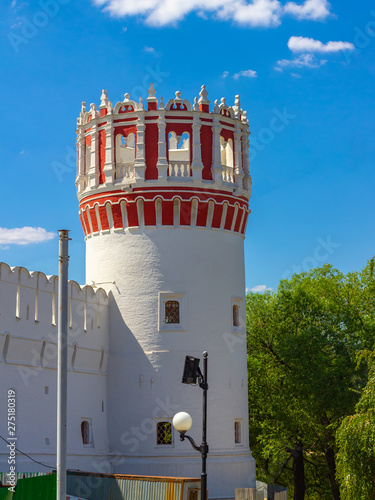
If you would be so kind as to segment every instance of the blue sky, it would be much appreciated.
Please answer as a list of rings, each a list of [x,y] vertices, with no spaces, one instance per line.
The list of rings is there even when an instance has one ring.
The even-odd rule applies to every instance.
[[[211,102],[224,96],[231,105],[235,94],[240,94],[242,108],[247,110],[251,132],[251,171],[253,182],[250,216],[245,243],[247,288],[275,288],[282,277],[328,262],[345,272],[360,269],[375,253],[374,208],[375,152],[374,84],[375,68],[375,7],[371,1],[341,1],[311,0],[292,2],[272,0],[97,0],[3,0],[0,7],[0,81],[2,108],[1,143],[1,184],[0,259],[12,266],[20,265],[49,274],[57,273],[58,240],[52,234],[60,228],[71,229],[70,278],[84,283],[84,248],[83,233],[77,216],[78,204],[75,193],[75,127],[82,100],[99,105],[101,91],[104,87],[114,104],[128,91],[132,98],[146,97],[150,81],[154,82],[158,97],[168,100],[178,90],[191,101],[198,95],[201,85],[206,84]]]

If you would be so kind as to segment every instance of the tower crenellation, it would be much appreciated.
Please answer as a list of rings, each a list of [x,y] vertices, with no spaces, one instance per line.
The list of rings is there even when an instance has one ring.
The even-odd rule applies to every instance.
[[[198,227],[224,228],[244,235],[248,211],[247,206],[251,191],[251,179],[249,170],[248,139],[249,135],[248,122],[237,95],[233,106],[228,105],[226,99],[216,100],[211,110],[207,91],[204,85],[192,104],[176,90],[174,98],[164,102],[163,97],[157,98],[155,88],[151,83],[145,105],[141,99],[137,102],[131,99],[130,93],[125,93],[124,100],[111,105],[106,90],[102,91],[99,111],[93,102],[87,112],[84,102],[77,123],[77,137],[78,169],[76,182],[78,197],[80,201],[80,216],[85,235],[89,237],[109,228],[111,223],[116,230],[127,227],[152,226],[156,224],[157,199],[161,199],[162,224],[170,225],[170,205],[173,204],[173,220],[185,225],[195,222]],[[226,218],[218,223],[219,211],[222,216],[225,210]],[[193,208],[193,199],[198,206]],[[190,202],[190,213],[186,206]],[[103,209],[108,202],[108,208]]]

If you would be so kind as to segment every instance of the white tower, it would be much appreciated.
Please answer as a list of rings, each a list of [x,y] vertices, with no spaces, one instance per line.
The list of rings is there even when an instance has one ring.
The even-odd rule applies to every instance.
[[[80,216],[85,235],[87,283],[110,288],[109,361],[107,391],[107,416],[112,468],[114,472],[171,476],[200,477],[200,456],[171,429],[172,416],[179,411],[187,411],[193,416],[193,427],[189,433],[200,444],[202,415],[202,390],[181,384],[185,355],[201,358],[204,350],[209,352],[208,390],[208,478],[209,498],[234,498],[234,487],[255,487],[255,464],[248,445],[247,369],[245,315],[244,240],[251,186],[248,157],[248,122],[236,95],[235,106],[228,107],[224,98],[210,110],[204,85],[192,106],[179,92],[165,104],[161,97],[159,103],[151,83],[146,111],[143,103],[130,100],[129,94],[114,107],[103,90],[99,111],[93,103],[87,112],[84,104],[78,122],[78,169],[77,184]]]

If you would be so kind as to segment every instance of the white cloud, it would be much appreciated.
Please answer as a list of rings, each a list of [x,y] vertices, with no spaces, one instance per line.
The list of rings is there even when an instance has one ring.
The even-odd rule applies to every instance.
[[[0,227],[0,245],[25,245],[38,243],[50,240],[56,237],[56,233],[51,232],[47,232],[44,228],[26,227],[9,229]]]
[[[302,5],[300,5],[294,2],[289,2],[285,5],[284,9],[285,13],[289,14],[296,18],[300,20],[305,19],[320,21],[324,20],[330,16],[331,16],[330,7],[331,7],[330,3],[326,0],[306,0]]]
[[[274,27],[280,25],[281,21],[280,18],[282,14],[282,4],[277,0],[254,0],[250,3],[234,0],[227,1],[223,0],[221,8],[218,12],[218,17],[227,20],[235,20],[238,24],[247,25],[253,27]]]
[[[152,47],[145,46],[144,48],[144,52],[149,53],[155,53],[155,49]]]
[[[225,21],[233,21],[239,24],[252,27],[275,27],[281,24],[282,15],[288,14],[299,19],[323,20],[330,15],[330,4],[325,0],[307,0],[301,5],[289,1],[285,6],[278,0],[185,0],[181,3],[174,0],[91,0],[96,5],[102,8],[111,15],[116,17],[137,16],[143,16],[147,24],[158,26],[173,24],[183,19],[187,14],[194,12],[201,17],[206,18],[210,15]]]
[[[234,74],[233,77],[233,78],[237,80],[240,77],[255,78],[258,76],[256,71],[250,69],[248,70],[244,70]]]
[[[294,77],[295,78],[301,78],[301,75],[300,75],[296,73],[291,72],[290,75]]]
[[[10,4],[10,8],[17,12],[23,8],[24,7],[30,4],[26,2],[24,2],[18,3],[18,0],[12,0]]]
[[[16,29],[20,28],[23,24],[23,20],[21,18],[17,17],[15,22],[9,27],[12,29]]]
[[[229,72],[228,71],[224,71],[221,76],[222,78],[226,78],[229,74]]]
[[[258,285],[254,287],[249,289],[246,289],[246,292],[249,292],[262,293],[266,291],[271,291],[274,289],[270,288],[269,288],[265,285]]]
[[[285,59],[277,61],[278,67],[282,68],[290,66],[291,67],[302,67],[317,68],[325,64],[328,60],[320,60],[316,58],[313,54],[301,54],[301,55],[291,60]]]
[[[324,44],[321,41],[310,38],[299,36],[292,36],[288,41],[288,48],[293,52],[304,52],[329,53],[333,53],[346,50],[354,50],[355,48],[353,44],[349,42],[337,41],[330,41]]]

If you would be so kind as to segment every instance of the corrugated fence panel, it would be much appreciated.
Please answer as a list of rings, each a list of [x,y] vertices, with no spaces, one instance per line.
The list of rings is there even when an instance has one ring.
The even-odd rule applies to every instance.
[[[188,486],[194,488],[199,488],[201,482],[197,479],[152,477],[140,476],[129,476],[80,473],[71,472],[68,476],[68,485],[67,490],[69,494],[82,497],[88,500],[177,500],[188,500]]]
[[[276,492],[275,495],[275,500],[288,500],[288,492],[286,491],[282,491],[280,492]]]
[[[121,500],[125,497],[123,497],[116,481],[114,478],[100,477],[93,475],[84,476],[72,474],[68,474],[67,483],[67,492],[71,495],[83,498],[87,500],[101,500],[105,499],[112,500]]]
[[[67,481],[67,494],[89,500],[189,500],[189,490],[193,488],[200,489],[200,479],[141,476],[130,476],[110,474],[101,474],[78,472],[68,472]],[[56,500],[56,474],[42,475],[28,474],[31,478],[19,479],[15,495],[8,494],[8,489],[0,489],[0,500]]]
[[[52,475],[40,476],[31,478],[19,479],[17,484],[16,491],[15,495],[13,496],[13,500],[52,500],[56,499],[56,474],[50,474]]]
[[[12,492],[7,489],[9,488],[0,488],[0,500],[12,500],[14,497]]]
[[[26,478],[41,476],[47,475],[48,473],[35,472],[33,473],[16,473],[16,484],[19,479]],[[3,485],[5,485],[9,484],[8,473],[2,472],[0,472],[0,480]]]

